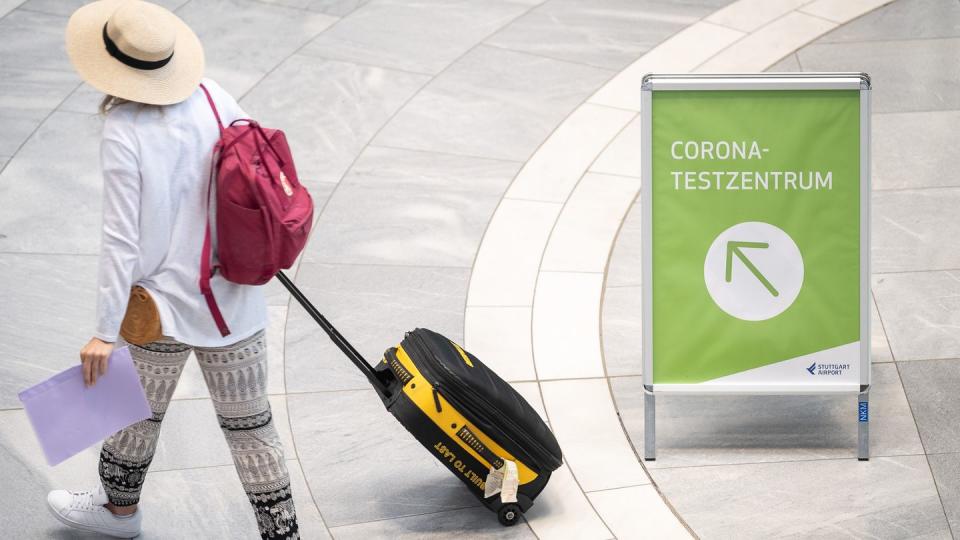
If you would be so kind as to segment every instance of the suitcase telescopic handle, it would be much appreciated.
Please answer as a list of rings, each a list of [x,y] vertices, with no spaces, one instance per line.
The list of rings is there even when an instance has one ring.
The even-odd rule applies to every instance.
[[[316,308],[299,289],[281,270],[275,275],[297,301],[327,334],[334,343],[356,366],[366,377],[381,396],[386,396],[388,391],[387,384],[378,377],[376,373],[365,359]]]

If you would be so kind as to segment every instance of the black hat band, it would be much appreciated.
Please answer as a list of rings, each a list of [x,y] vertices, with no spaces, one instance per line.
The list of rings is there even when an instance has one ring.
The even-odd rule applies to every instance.
[[[169,56],[163,59],[155,61],[147,61],[138,59],[130,56],[121,51],[107,33],[107,22],[103,27],[103,39],[107,52],[112,56],[124,64],[131,67],[144,70],[151,70],[158,69],[166,65],[173,58],[173,53]]]

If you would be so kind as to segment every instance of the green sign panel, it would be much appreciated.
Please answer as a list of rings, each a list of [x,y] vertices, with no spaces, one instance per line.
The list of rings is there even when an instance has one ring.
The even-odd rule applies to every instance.
[[[867,270],[868,176],[864,113],[868,91],[859,76],[797,77],[648,77],[644,95],[645,175],[642,201],[644,212],[645,382],[655,390],[760,392],[777,391],[856,391],[869,381],[869,347]]]

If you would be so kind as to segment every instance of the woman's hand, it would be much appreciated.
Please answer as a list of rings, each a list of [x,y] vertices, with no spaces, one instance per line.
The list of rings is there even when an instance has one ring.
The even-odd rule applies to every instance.
[[[83,376],[85,385],[89,387],[95,384],[98,377],[106,373],[108,363],[108,359],[114,347],[113,343],[106,342],[94,336],[81,350],[80,354],[81,358]]]

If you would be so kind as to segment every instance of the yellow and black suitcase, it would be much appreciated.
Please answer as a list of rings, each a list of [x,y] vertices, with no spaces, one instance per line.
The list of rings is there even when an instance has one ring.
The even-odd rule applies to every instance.
[[[500,524],[514,525],[545,487],[553,471],[562,464],[562,454],[555,437],[539,415],[522,396],[477,358],[441,334],[420,328],[407,332],[399,346],[387,349],[381,362],[373,368],[281,271],[277,277],[293,296],[324,330],[331,339],[366,376],[390,413],[437,459],[447,467],[488,508],[497,513]]]

